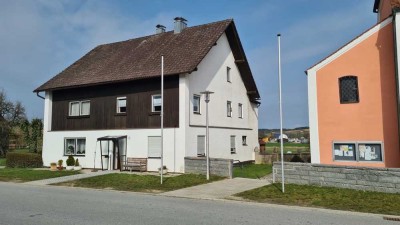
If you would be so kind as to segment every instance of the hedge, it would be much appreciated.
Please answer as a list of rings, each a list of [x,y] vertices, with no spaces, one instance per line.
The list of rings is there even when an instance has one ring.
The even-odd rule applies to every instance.
[[[43,166],[42,156],[40,154],[30,153],[20,153],[10,152],[6,154],[6,167],[15,168],[38,168]]]

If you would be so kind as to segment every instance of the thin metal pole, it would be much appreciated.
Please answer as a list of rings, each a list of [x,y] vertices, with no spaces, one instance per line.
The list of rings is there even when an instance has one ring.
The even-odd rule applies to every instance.
[[[206,157],[207,169],[207,180],[211,179],[210,178],[210,165],[209,148],[209,126],[208,109],[208,102],[206,102],[206,147],[207,147],[206,151],[207,159]]]
[[[163,102],[164,98],[164,57],[165,56],[161,55],[161,113],[160,111],[161,119],[161,165],[160,169],[161,175],[160,173],[161,180],[161,184],[163,184],[163,131],[164,127],[163,124],[164,100]]]
[[[281,46],[280,48],[281,43],[280,42],[281,34],[278,34],[278,67],[279,67],[278,71],[279,81],[279,98],[280,118],[280,138],[281,158],[281,164],[282,184],[282,190],[283,194],[285,192],[284,175],[284,167],[283,148],[283,129],[282,102],[282,87],[281,82],[282,84],[281,75]]]

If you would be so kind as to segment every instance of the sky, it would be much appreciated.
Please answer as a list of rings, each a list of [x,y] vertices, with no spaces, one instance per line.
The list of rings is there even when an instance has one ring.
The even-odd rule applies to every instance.
[[[168,31],[173,29],[173,18],[181,16],[188,20],[188,27],[226,19],[233,17],[261,97],[261,104],[259,110],[259,128],[279,128],[278,58],[277,33],[281,33],[283,127],[292,128],[308,125],[307,78],[304,71],[375,24],[377,20],[377,14],[372,13],[374,0],[290,0],[286,1],[272,0],[185,0],[117,0],[111,1],[101,0],[75,1],[39,0],[0,0],[0,88],[6,92],[9,99],[13,101],[21,101],[26,108],[28,118],[43,118],[44,101],[35,95],[33,90],[63,70],[98,45],[135,38],[155,33],[155,27],[158,23],[166,26]]]

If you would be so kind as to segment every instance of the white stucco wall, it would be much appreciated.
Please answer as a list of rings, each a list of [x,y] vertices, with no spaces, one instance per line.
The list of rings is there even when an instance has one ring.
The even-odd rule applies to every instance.
[[[44,165],[48,167],[51,162],[56,162],[60,159],[64,160],[64,167],[67,156],[63,156],[64,152],[64,139],[78,137],[86,138],[86,152],[85,156],[73,156],[79,159],[81,165],[85,168],[93,168],[94,164],[94,155],[96,149],[96,157],[95,162],[96,168],[101,168],[100,153],[100,149],[99,142],[96,146],[97,138],[107,136],[122,136],[127,135],[127,157],[133,157],[148,158],[148,136],[160,136],[160,129],[131,129],[129,130],[108,130],[86,131],[63,131],[45,132],[44,137],[44,146],[43,157]],[[184,172],[184,160],[182,156],[185,154],[181,145],[182,140],[177,136],[179,128],[169,128],[164,130],[164,163],[170,171],[179,172]],[[157,171],[161,164],[159,157],[154,159],[148,159],[148,171]]]
[[[200,114],[193,113],[193,94],[200,95],[200,92],[207,90],[215,92],[211,96],[209,106],[210,144],[210,157],[229,158],[245,161],[254,159],[254,148],[259,146],[258,141],[258,107],[254,104],[250,103],[247,92],[238,69],[236,66],[234,57],[225,34],[223,34],[216,44],[198,66],[198,70],[186,76],[188,81],[189,103],[183,112],[188,113],[189,123],[188,133],[186,131],[186,152],[187,156],[197,156],[197,135],[205,135],[206,113],[206,106],[204,100],[204,96],[201,96]],[[236,136],[236,154],[230,154],[230,135]],[[227,117],[227,101],[232,101],[232,117]],[[238,105],[240,102],[243,107],[243,118],[239,118]],[[231,82],[227,82],[227,67],[230,67]],[[247,136],[247,146],[242,146],[242,136]]]

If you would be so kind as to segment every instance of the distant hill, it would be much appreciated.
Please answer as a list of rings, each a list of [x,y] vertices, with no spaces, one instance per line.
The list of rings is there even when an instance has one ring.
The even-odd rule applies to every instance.
[[[283,128],[283,133],[287,135],[290,138],[297,138],[304,137],[308,139],[309,139],[309,127],[296,127],[298,128],[293,128],[291,129],[287,128]],[[258,135],[259,137],[260,138],[272,135],[280,132],[280,129],[259,129]]]

